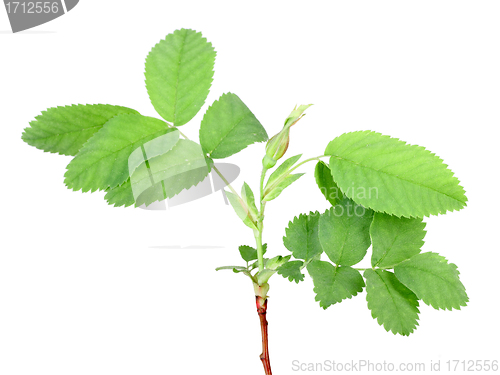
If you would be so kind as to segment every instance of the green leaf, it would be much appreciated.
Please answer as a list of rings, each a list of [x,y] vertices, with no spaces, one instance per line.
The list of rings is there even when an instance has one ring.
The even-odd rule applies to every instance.
[[[299,282],[304,280],[305,275],[301,273],[301,268],[304,263],[298,259],[294,261],[290,261],[282,265],[277,269],[277,273],[288,279],[290,282],[294,281],[298,284]]]
[[[447,211],[459,210],[465,206],[467,199],[462,188],[453,173],[439,157],[422,147],[408,144],[400,140],[371,131],[359,131],[344,134],[332,140],[326,148],[325,155],[331,155],[330,167],[335,181],[345,195],[362,205],[373,210],[398,216],[411,217],[420,217],[443,214]]]
[[[264,189],[264,195],[277,186],[277,184],[282,176],[299,160],[302,155],[300,154],[291,157],[284,161],[270,176],[268,180]]]
[[[129,176],[129,158],[134,151],[146,143],[169,132],[173,132],[171,146],[178,138],[178,131],[174,129],[169,129],[166,123],[160,120],[135,114],[121,114],[108,121],[103,128],[96,133],[82,148],[73,160],[69,163],[65,177],[65,183],[68,188],[75,190],[82,190],[83,192],[101,190],[118,186],[125,182]]]
[[[419,218],[400,218],[382,213],[375,213],[370,229],[373,251],[371,261],[372,267],[391,268],[395,265],[419,253],[421,248],[424,243],[424,239],[426,232],[424,229],[426,224]]]
[[[130,178],[124,183],[114,188],[110,188],[106,189],[106,193],[104,197],[108,204],[113,206],[118,207],[122,206],[127,207],[135,204],[135,199],[131,187],[130,182]]]
[[[293,256],[298,259],[309,260],[322,253],[322,249],[318,237],[318,230],[319,212],[310,212],[308,215],[304,214],[300,214],[299,217],[295,217],[293,221],[289,222],[288,226],[285,231],[287,235],[283,237],[284,246],[292,252]]]
[[[168,35],[153,48],[147,57],[145,67],[146,86],[151,102],[158,113],[166,120],[177,126],[185,124],[195,116],[203,105],[208,95],[213,78],[216,52],[210,43],[198,32],[188,29],[180,29]]]
[[[239,251],[242,258],[247,262],[258,259],[257,249],[254,248],[250,246],[245,245],[241,245],[240,247],[239,245]],[[267,249],[267,244],[263,244],[263,254],[265,254]]]
[[[244,183],[241,192],[241,196],[246,205],[247,206],[254,221],[256,221],[258,216],[258,211],[255,202],[254,194],[249,186],[245,181]]]
[[[214,270],[218,271],[221,270],[233,270],[233,272],[238,273],[244,271],[246,271],[246,268],[241,266],[220,266],[222,267],[218,267]]]
[[[367,250],[371,244],[369,230],[373,215],[372,210],[366,209],[362,206],[356,204],[348,198],[344,198],[341,203],[331,208],[321,215],[319,222],[319,230],[318,235],[320,244],[330,260],[338,265],[350,266],[355,264],[362,260],[366,254]]]
[[[452,308],[460,310],[460,306],[466,306],[468,299],[465,288],[459,279],[459,273],[455,264],[451,263],[449,264],[445,258],[436,253],[428,252],[416,255],[409,259],[401,263],[394,268],[395,274],[399,281],[412,291],[425,303],[437,309],[452,310]]]
[[[242,258],[247,262],[258,259],[257,258],[257,250],[254,248],[250,246],[245,245],[241,245],[240,247],[239,245],[239,251]]]
[[[131,178],[122,185],[108,191],[105,197],[109,204],[117,206],[123,205],[127,206],[135,203],[136,207],[143,204],[147,206],[156,201],[160,201],[175,196],[185,189],[189,189],[205,179],[210,170],[199,144],[189,140],[180,139],[173,148],[165,153],[149,159],[149,147],[144,147],[144,155],[142,162],[135,159],[134,163],[140,164],[133,172]]]
[[[332,176],[330,168],[323,161],[319,161],[315,168],[315,179],[318,186],[321,192],[330,203],[334,206],[339,203],[343,199],[343,195],[341,191],[335,183]]]
[[[275,270],[267,269],[263,269],[265,270],[259,271],[256,275],[259,286],[265,283],[267,283],[271,276],[275,274],[276,272]]]
[[[257,119],[239,97],[231,93],[223,94],[223,95],[208,108],[202,120],[199,134],[200,136],[200,142],[204,150],[211,157],[215,159],[225,158],[242,150],[249,145],[253,143],[266,141],[268,138],[266,131]]]
[[[225,191],[227,197],[231,205],[238,216],[243,222],[246,225],[252,229],[258,229],[253,221],[249,210],[244,201],[240,197],[233,193],[228,191]]]
[[[325,309],[334,304],[351,297],[356,296],[358,292],[361,292],[365,284],[362,277],[358,271],[348,266],[342,266],[336,267],[328,262],[318,260],[314,260],[307,265],[307,269],[310,275],[313,279],[314,289],[316,296],[315,300],[320,302],[320,306]]]
[[[367,303],[373,318],[376,319],[379,325],[383,325],[386,331],[391,331],[395,334],[399,334],[406,336],[413,332],[418,324],[419,304],[416,295],[397,280],[393,273],[383,270],[373,270],[369,269],[364,272],[364,276],[366,280]]]
[[[233,268],[233,272],[237,274],[237,273],[241,273],[242,272],[247,275],[249,275],[249,272],[245,269],[241,269]]]
[[[285,178],[276,186],[264,196],[263,201],[270,201],[274,199],[280,195],[284,189],[291,185],[294,182],[304,175],[304,173],[299,173],[297,174],[291,174],[289,175]]]
[[[132,109],[119,106],[99,104],[89,105],[78,105],[50,108],[44,111],[31,122],[29,127],[25,128],[21,138],[30,145],[47,152],[56,153],[63,155],[76,155],[83,145],[89,139],[110,119],[120,114],[138,114],[138,112]]]
[[[268,180],[264,189],[263,196],[263,201],[270,201],[274,199],[279,196],[284,189],[290,185],[304,174],[304,173],[290,175],[286,176],[290,168],[301,158],[301,154],[289,158],[282,163],[270,176]]]
[[[272,258],[267,261],[265,265],[266,268],[274,271],[281,266],[289,261],[291,257],[291,255],[285,256],[278,255],[278,256]]]

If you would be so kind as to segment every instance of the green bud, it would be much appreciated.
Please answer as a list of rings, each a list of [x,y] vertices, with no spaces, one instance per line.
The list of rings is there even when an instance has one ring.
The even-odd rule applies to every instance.
[[[284,127],[288,127],[292,126],[302,118],[306,109],[310,107],[313,104],[308,104],[310,105],[301,105],[297,108],[296,106],[294,109],[290,114],[285,121],[285,123]]]
[[[282,131],[271,138],[266,145],[266,155],[270,158],[276,162],[278,160],[284,155],[287,150],[289,142],[289,129],[285,127]]]
[[[279,133],[275,135],[267,142],[266,147],[266,155],[263,160],[263,166],[268,169],[272,168],[276,163],[287,151],[290,139],[289,135],[290,127],[297,123],[303,116],[303,112],[313,104],[307,105],[301,105],[297,108],[296,106],[290,114],[285,121],[284,127]]]

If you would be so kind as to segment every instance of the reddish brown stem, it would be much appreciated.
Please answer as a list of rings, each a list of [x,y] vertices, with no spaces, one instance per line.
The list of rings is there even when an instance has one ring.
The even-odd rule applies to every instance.
[[[268,323],[266,318],[267,308],[267,298],[265,299],[259,296],[256,296],[256,301],[257,311],[259,316],[261,328],[262,338],[262,352],[260,356],[264,369],[266,375],[272,375],[269,355],[268,338]]]

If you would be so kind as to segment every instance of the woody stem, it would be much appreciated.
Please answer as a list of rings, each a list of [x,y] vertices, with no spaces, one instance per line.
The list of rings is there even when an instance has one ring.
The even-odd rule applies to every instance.
[[[266,375],[272,375],[269,355],[268,340],[268,323],[266,318],[267,310],[267,306],[268,298],[265,299],[259,296],[256,296],[256,300],[257,310],[259,316],[261,328],[262,338],[262,352],[260,356],[264,369]]]

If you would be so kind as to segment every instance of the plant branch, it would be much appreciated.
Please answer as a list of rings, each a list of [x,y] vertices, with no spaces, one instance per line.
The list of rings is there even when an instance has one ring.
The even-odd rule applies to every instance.
[[[258,221],[258,229],[254,231],[254,235],[256,242],[258,260],[259,272],[263,271],[264,269],[263,249],[262,242],[262,223]]]
[[[267,310],[267,306],[268,300],[266,297],[265,301],[261,296],[256,296],[256,301],[257,311],[259,316],[262,336],[262,352],[260,356],[264,369],[266,375],[272,375],[270,362],[268,342],[268,323],[266,318]]]
[[[267,170],[264,166],[261,173],[260,184],[260,208],[258,220],[257,225],[257,231],[254,230],[254,235],[256,240],[257,254],[258,258],[259,272],[261,272],[264,268],[264,266],[262,240],[263,223],[264,217],[265,202],[263,202],[263,190],[265,177]]]

